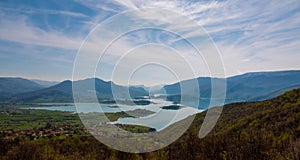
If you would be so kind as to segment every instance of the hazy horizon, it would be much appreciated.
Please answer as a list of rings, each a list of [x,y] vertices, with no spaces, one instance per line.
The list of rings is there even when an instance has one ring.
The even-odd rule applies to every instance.
[[[71,81],[76,81],[88,79],[93,78],[97,78],[106,81],[111,81],[118,85],[127,86],[127,84],[123,84],[115,83],[115,82],[111,80],[107,80],[100,77],[86,77],[88,78],[74,80],[70,79],[66,79],[59,81],[48,80],[42,79],[34,79],[26,77],[14,76],[0,76],[0,78],[22,78],[30,80],[38,80],[50,82],[56,83],[60,83],[64,81],[70,80]],[[281,70],[265,71],[261,71],[247,72],[240,74],[239,74],[228,76],[225,77],[228,78],[232,77],[246,74],[251,73],[258,73],[273,72],[296,71],[300,71],[300,70],[294,69],[290,69],[286,70]],[[141,83],[135,84],[130,84],[130,86],[139,86],[139,85],[147,87],[153,87],[161,85],[166,85],[173,84],[179,82],[179,81],[176,81],[172,82],[157,84],[149,85],[145,85]],[[200,77],[196,77],[194,78],[199,78],[203,77],[203,78],[207,77],[214,78],[221,78],[219,77],[201,76]],[[182,81],[188,80],[190,79],[184,79],[180,81]]]

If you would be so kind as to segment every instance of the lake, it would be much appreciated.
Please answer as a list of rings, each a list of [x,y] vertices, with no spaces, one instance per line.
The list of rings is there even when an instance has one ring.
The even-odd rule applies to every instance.
[[[170,101],[166,101],[162,99],[150,99],[151,103],[147,105],[138,105],[114,104],[107,104],[85,103],[79,103],[75,105],[73,104],[55,103],[39,104],[46,106],[36,107],[30,107],[25,109],[35,109],[52,110],[65,111],[77,113],[103,112],[106,113],[114,113],[124,111],[129,111],[139,109],[145,109],[156,113],[143,117],[132,117],[120,118],[116,121],[110,123],[115,124],[117,123],[122,124],[130,124],[146,126],[154,128],[159,131],[172,124],[185,118],[189,116],[204,111],[191,107],[187,106],[181,107],[177,110],[169,109],[162,109],[163,106],[170,106],[174,104]]]

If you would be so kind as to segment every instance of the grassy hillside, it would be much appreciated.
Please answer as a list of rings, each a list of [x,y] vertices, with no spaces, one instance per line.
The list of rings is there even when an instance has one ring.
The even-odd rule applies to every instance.
[[[184,158],[180,155],[186,154],[185,155],[195,159],[300,159],[300,89],[287,92],[285,94],[274,99],[260,102],[250,103],[238,103],[226,105],[217,124],[211,133],[203,139],[198,139],[196,138],[205,113],[199,114],[186,134],[178,141],[169,147],[166,151],[171,150],[171,157],[179,157]],[[183,145],[187,145],[186,149],[182,150],[177,147]],[[175,152],[176,148],[181,152]],[[192,155],[185,153],[193,153]]]
[[[283,95],[268,101],[248,103],[237,103],[226,105],[217,124],[211,133],[202,139],[198,139],[198,133],[205,115],[205,112],[198,114],[188,131],[179,139],[169,146],[155,152],[140,154],[135,154],[120,152],[107,147],[96,140],[91,136],[67,137],[63,139],[51,139],[38,142],[34,141],[27,141],[19,140],[9,141],[1,139],[0,153],[4,159],[72,159],[173,159],[196,159],[198,160],[215,159],[300,159],[300,89],[287,92]]]

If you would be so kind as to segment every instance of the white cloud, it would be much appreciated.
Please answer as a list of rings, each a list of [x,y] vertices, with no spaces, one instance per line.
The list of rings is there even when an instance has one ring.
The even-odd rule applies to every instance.
[[[222,54],[228,76],[250,71],[285,69],[299,67],[294,57],[299,57],[298,51],[300,50],[300,40],[297,36],[299,33],[300,20],[299,22],[299,13],[294,13],[296,9],[300,7],[299,4],[294,1],[281,2],[257,1],[247,1],[242,3],[239,1],[218,1],[200,2],[178,1],[170,1],[166,0],[160,1],[140,1],[138,0],[124,1],[115,0],[114,3],[122,6],[128,9],[146,8],[150,7],[161,8],[166,8],[189,17],[205,28],[207,32],[211,35]],[[184,35],[188,37],[199,36],[189,24],[179,23],[176,16],[168,15],[163,15],[153,12],[149,20],[156,20],[156,23],[162,25],[167,22],[166,19],[175,22],[171,25],[165,26],[166,30],[184,30],[188,31]],[[135,41],[145,42],[149,41],[149,36],[141,34],[134,36]],[[136,18],[150,17],[148,15],[138,14]],[[284,61],[280,61],[280,56],[284,57]],[[125,47],[130,49],[130,46]]]
[[[33,45],[58,48],[70,50],[76,50],[78,49],[80,45],[82,40],[81,38],[71,37],[66,36],[63,32],[59,32],[54,30],[50,30],[46,31],[39,28],[33,25],[28,22],[26,17],[24,16],[11,17],[2,15],[1,17],[0,26],[0,40],[15,42],[23,44]]]

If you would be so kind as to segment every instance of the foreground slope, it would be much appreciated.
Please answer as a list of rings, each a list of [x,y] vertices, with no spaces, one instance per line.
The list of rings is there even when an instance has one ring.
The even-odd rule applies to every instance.
[[[163,150],[168,152],[170,159],[175,158],[184,159],[184,155],[189,159],[300,159],[300,89],[287,92],[276,98],[260,102],[237,103],[226,105],[215,128],[205,138],[201,139],[197,138],[198,134],[206,112],[203,112],[197,115],[192,125],[183,137],[169,147]]]

